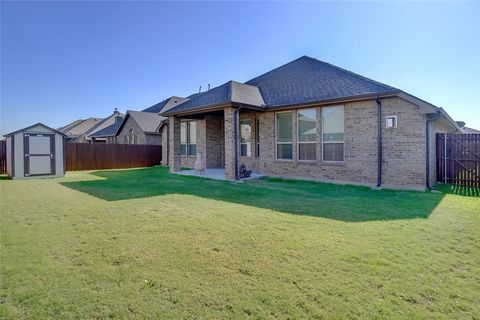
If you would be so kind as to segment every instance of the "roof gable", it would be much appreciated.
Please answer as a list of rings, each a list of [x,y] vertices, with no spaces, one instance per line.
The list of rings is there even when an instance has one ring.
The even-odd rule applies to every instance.
[[[192,98],[172,108],[161,113],[163,115],[167,115],[178,112],[195,110],[234,103],[243,104],[258,107],[263,107],[264,103],[263,99],[258,88],[254,86],[240,83],[235,81],[228,81],[228,82],[204,92],[192,96]]]
[[[46,129],[55,133],[57,133],[63,136],[67,136],[66,135],[59,131],[47,126],[44,124],[39,122],[33,125],[20,129],[10,133],[4,135],[4,137],[11,136],[23,131],[27,131],[33,129],[37,127],[42,127]]]

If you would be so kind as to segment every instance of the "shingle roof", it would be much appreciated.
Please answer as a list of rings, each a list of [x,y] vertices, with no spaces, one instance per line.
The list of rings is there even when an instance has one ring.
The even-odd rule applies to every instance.
[[[166,118],[159,115],[155,113],[129,110],[123,122],[125,122],[128,116],[132,117],[136,122],[144,133],[158,133],[158,129],[161,124]]]
[[[220,105],[234,102],[258,107],[262,107],[264,103],[263,99],[257,87],[233,81],[230,81],[219,86],[202,93],[192,95],[192,98],[167,111],[161,113],[167,115],[173,113],[190,110],[202,109],[207,107]]]
[[[163,101],[141,111],[144,112],[160,113],[160,111],[164,111],[168,110],[177,105],[187,100],[187,98],[184,98],[176,96],[173,96],[169,98],[164,100]]]
[[[163,115],[174,114],[180,112],[199,110],[213,106],[235,102],[255,106],[263,106],[270,108],[299,104],[352,97],[372,94],[391,93],[400,91],[395,88],[332,65],[307,56],[303,56],[277,68],[248,81],[243,84],[234,81],[230,81],[220,86],[205,92],[189,96],[190,99],[167,112]]]
[[[108,126],[103,128],[104,129],[99,130],[94,133],[89,135],[90,138],[99,138],[115,136],[122,123],[122,121],[118,121]]]
[[[124,115],[116,110],[111,114],[111,115],[101,120],[98,124],[91,128],[86,132],[87,138],[89,138],[94,134],[103,129],[113,124],[117,121],[116,117],[122,117],[122,119]]]
[[[77,120],[57,130],[64,134],[71,137],[74,136],[80,136],[86,133],[100,123],[103,120],[100,118],[92,118],[94,117],[83,120]]]
[[[327,63],[307,56],[306,55],[259,76],[246,82],[246,84],[258,86],[267,106],[272,107],[334,99],[350,97],[369,94],[383,93],[393,91],[397,89]]]

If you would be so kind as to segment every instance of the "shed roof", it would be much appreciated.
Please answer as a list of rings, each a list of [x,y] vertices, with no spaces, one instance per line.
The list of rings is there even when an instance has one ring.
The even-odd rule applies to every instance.
[[[59,134],[63,136],[67,136],[66,135],[59,131],[50,127],[45,125],[45,124],[39,122],[33,125],[20,129],[10,133],[4,135],[4,137],[14,135],[20,132],[27,131],[35,127],[40,126],[41,126],[55,133]]]

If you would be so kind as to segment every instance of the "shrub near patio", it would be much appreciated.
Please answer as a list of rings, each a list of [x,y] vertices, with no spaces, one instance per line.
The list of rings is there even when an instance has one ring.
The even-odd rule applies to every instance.
[[[407,318],[474,319],[480,312],[480,198],[446,194],[384,190],[375,192],[368,188],[276,179],[265,179],[234,183],[169,174],[165,168],[156,167],[144,169],[68,173],[64,179],[20,181],[1,180],[1,294],[0,315],[6,319],[29,318],[295,318]]]

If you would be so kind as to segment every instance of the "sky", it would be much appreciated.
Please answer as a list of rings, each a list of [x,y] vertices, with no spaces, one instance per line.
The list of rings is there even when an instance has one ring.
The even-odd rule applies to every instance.
[[[465,121],[467,126],[480,129],[480,2],[201,2],[96,2],[92,1],[78,2],[9,2],[1,1],[1,85],[0,133],[4,134],[40,122],[52,127],[59,127],[79,118],[106,117],[116,108],[122,111],[143,109],[173,95],[185,96],[197,92],[201,85],[204,91],[210,83],[213,88],[230,80],[243,82],[303,55],[314,57],[398,88],[445,109],[455,120]]]

